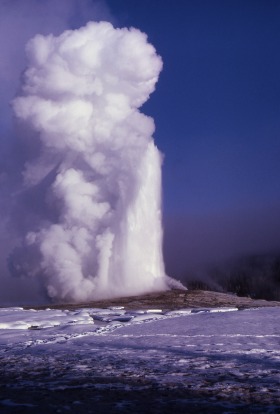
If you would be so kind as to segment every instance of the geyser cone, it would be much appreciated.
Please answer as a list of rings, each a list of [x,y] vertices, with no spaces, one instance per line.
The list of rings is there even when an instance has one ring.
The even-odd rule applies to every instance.
[[[37,187],[43,181],[48,183],[44,196],[45,209],[41,209],[39,226],[27,228],[23,249],[35,252],[40,259],[32,269],[24,270],[19,264],[15,267],[22,273],[42,276],[49,296],[55,299],[77,301],[141,293],[168,288],[162,256],[161,201],[161,157],[153,141],[154,124],[152,119],[140,113],[138,109],[154,90],[162,64],[153,47],[147,43],[146,35],[135,29],[114,29],[110,23],[90,23],[77,31],[67,31],[58,37],[38,35],[27,44],[28,67],[25,73],[21,96],[14,100],[14,110],[18,118],[38,133],[33,140],[40,140],[40,154],[27,163],[24,173],[25,184],[28,188]],[[46,179],[52,175],[52,181]]]

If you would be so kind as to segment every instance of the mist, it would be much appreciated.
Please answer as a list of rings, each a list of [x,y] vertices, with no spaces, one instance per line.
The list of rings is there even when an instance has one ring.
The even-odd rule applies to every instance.
[[[168,289],[171,282],[165,273],[162,251],[161,203],[161,170],[162,156],[153,142],[154,121],[138,110],[154,90],[162,65],[161,59],[147,40],[147,36],[136,29],[115,29],[110,22],[96,22],[104,17],[108,20],[106,7],[98,1],[91,10],[88,2],[61,2],[58,10],[53,2],[25,2],[26,9],[15,0],[7,9],[7,20],[15,25],[25,17],[27,10],[33,10],[34,18],[13,45],[8,45],[2,52],[11,63],[11,54],[25,48],[25,58],[20,52],[14,64],[18,69],[1,67],[1,82],[7,81],[7,88],[1,103],[6,113],[5,123],[7,132],[1,140],[3,146],[1,180],[2,213],[1,228],[1,303],[13,303],[59,301],[80,301],[136,294]],[[88,9],[96,20],[79,28],[63,30],[69,26],[79,4],[81,16],[78,22],[83,20]],[[47,15],[47,22],[41,27],[41,17]],[[22,42],[31,37],[24,47]],[[1,6],[3,10],[7,5],[5,1]],[[53,13],[59,16],[52,21]],[[8,109],[5,98],[11,103]]]
[[[280,258],[280,241],[279,237],[280,231],[279,212],[280,206],[268,203],[261,206],[252,206],[248,209],[243,208],[204,214],[180,214],[165,217],[164,224],[164,254],[167,273],[178,279],[189,287],[198,286],[222,291],[231,289],[225,287],[226,279],[239,272],[246,283],[246,277],[258,279],[258,269],[246,271],[247,262],[254,260],[259,262],[260,267],[267,267],[267,262],[271,263],[272,267],[277,264]],[[272,288],[279,290],[279,282],[271,279],[280,277],[263,271],[262,290]],[[276,299],[271,292],[265,299]],[[280,299],[280,292],[276,300]]]

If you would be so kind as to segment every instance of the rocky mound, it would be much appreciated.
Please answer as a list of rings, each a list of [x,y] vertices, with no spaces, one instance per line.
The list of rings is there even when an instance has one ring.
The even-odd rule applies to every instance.
[[[115,306],[122,306],[128,309],[153,309],[158,308],[164,310],[170,310],[186,308],[200,308],[205,307],[209,308],[218,307],[226,307],[233,306],[242,309],[260,307],[269,307],[280,306],[280,302],[261,300],[256,300],[246,297],[239,297],[233,294],[229,294],[211,291],[195,290],[180,290],[177,289],[163,292],[151,293],[145,295],[110,299],[77,304],[62,304],[47,306],[51,308],[62,309],[75,309],[83,307],[104,308]],[[36,307],[36,309],[42,309],[47,307]]]

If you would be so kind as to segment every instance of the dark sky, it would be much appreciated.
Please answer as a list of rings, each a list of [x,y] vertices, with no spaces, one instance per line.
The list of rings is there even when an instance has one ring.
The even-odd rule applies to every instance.
[[[203,255],[217,257],[239,253],[266,251],[280,246],[280,135],[280,1],[253,1],[147,0],[107,0],[110,7],[120,26],[134,26],[147,33],[149,39],[163,59],[164,67],[156,91],[144,108],[145,112],[154,117],[156,125],[155,141],[165,156],[163,171],[163,195],[165,238],[165,251],[167,258],[167,267],[172,271],[176,261],[180,261],[185,257],[198,262]],[[193,243],[197,245],[195,254]]]
[[[165,212],[208,212],[280,201],[280,141],[279,137],[280,93],[280,3],[276,1],[162,1],[112,0],[107,2],[122,25],[136,26],[148,34],[149,39],[163,58],[164,66],[156,92],[144,109],[154,116],[157,128],[155,137],[158,145],[165,155],[164,172]]]

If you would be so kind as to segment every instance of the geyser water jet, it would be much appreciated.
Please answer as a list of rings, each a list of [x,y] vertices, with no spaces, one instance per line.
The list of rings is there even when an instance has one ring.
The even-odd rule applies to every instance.
[[[146,35],[135,29],[116,29],[108,22],[97,23],[91,22],[78,30],[66,31],[58,37],[37,35],[26,46],[28,66],[25,72],[21,95],[14,100],[13,107],[17,118],[32,130],[32,139],[36,148],[35,155],[27,162],[23,171],[24,183],[29,192],[37,191],[41,199],[36,221],[30,223],[20,249],[16,249],[11,261],[13,270],[22,275],[42,277],[49,297],[55,300],[79,301],[125,295],[139,294],[151,291],[168,289],[169,280],[165,274],[162,251],[161,202],[161,156],[153,141],[154,121],[138,111],[154,90],[163,63],[147,40]],[[27,264],[26,257],[33,257]]]

